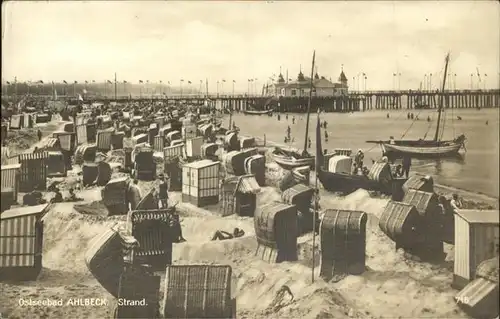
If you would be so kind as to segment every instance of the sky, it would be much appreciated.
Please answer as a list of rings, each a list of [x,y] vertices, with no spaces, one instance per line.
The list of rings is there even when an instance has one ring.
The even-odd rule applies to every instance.
[[[452,88],[462,89],[475,88],[498,88],[500,81],[500,3],[496,1],[357,1],[351,2],[329,1],[291,2],[225,1],[176,1],[22,2],[14,1],[2,2],[2,80],[58,82],[94,80],[100,82],[113,79],[116,71],[118,81],[138,82],[139,80],[177,84],[183,79],[197,84],[208,79],[210,91],[215,91],[216,82],[225,80],[223,91],[230,91],[235,80],[235,91],[247,91],[249,79],[257,79],[254,85],[261,86],[280,72],[295,80],[300,69],[308,77],[311,71],[312,54],[315,49],[318,74],[337,81],[342,66],[352,89],[383,90],[398,89],[437,88],[442,80],[446,52],[451,52],[448,82]]]

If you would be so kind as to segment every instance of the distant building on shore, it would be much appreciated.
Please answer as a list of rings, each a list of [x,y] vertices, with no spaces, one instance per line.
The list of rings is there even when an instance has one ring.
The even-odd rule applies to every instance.
[[[281,73],[279,75],[277,81],[264,88],[264,95],[271,96],[296,97],[309,96],[310,84],[310,78],[303,75],[304,74],[300,71],[295,81],[290,80],[286,81]],[[328,96],[340,96],[348,94],[348,82],[347,78],[342,70],[339,76],[337,84],[327,79],[323,76],[321,76],[316,72],[313,81],[313,96],[327,97]]]

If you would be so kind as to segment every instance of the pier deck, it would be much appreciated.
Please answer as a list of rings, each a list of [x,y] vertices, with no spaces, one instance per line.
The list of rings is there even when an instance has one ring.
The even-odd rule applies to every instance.
[[[394,91],[355,91],[343,96],[312,96],[312,111],[316,111],[318,107],[327,112],[347,112],[356,111],[410,109],[427,108],[431,109],[439,107],[441,96],[445,108],[491,108],[500,106],[500,89],[490,90],[447,90],[442,94],[437,91],[414,91],[410,90]],[[198,95],[150,95],[134,96],[122,94],[114,94],[91,96],[84,96],[85,100],[96,102],[114,101],[119,102],[160,100],[168,102],[202,105],[208,97],[216,106],[237,110],[244,110],[249,108],[262,109],[268,101],[268,106],[279,112],[306,112],[308,96],[280,97],[270,101],[270,97],[259,95],[226,95],[220,94]],[[75,96],[65,95],[57,97],[61,100],[75,100]],[[31,95],[36,99],[52,99],[50,95]],[[2,100],[19,100],[14,96],[2,96]]]

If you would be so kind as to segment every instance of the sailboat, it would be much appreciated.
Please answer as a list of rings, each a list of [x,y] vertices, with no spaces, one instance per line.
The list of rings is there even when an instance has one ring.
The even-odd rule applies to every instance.
[[[315,161],[315,157],[307,152],[308,136],[309,126],[310,112],[312,96],[313,86],[315,58],[315,50],[313,53],[311,73],[310,82],[310,87],[308,103],[306,124],[304,144],[304,150],[300,153],[291,150],[287,150],[277,147],[273,151],[271,155],[273,159],[278,165],[284,169],[290,170],[299,167],[308,166],[314,168]]]
[[[458,155],[461,148],[465,148],[465,142],[466,138],[464,134],[462,134],[452,140],[441,140],[444,130],[441,126],[441,119],[443,111],[443,94],[440,94],[439,100],[437,126],[433,140],[426,140],[422,139],[418,140],[405,140],[365,141],[368,143],[375,143],[380,144],[384,155],[392,158],[406,156],[426,158],[443,157],[449,157]],[[445,66],[441,92],[444,92],[446,82],[449,59],[449,54],[447,54],[445,61]]]

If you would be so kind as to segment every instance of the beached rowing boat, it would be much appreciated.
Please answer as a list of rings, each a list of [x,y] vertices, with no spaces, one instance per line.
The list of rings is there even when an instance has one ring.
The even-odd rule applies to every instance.
[[[289,170],[299,167],[307,166],[314,167],[315,157],[310,155],[305,157],[298,153],[294,151],[288,150],[284,150],[278,147],[276,147],[271,154],[272,158],[278,165],[284,169]]]
[[[427,158],[432,157],[440,158],[441,157],[448,157],[458,155],[460,150],[463,146],[465,139],[464,134],[451,141],[412,141],[408,140],[392,141],[367,141],[371,143],[380,143],[383,153],[390,157],[393,155],[400,156],[405,154],[416,158],[421,157]]]
[[[270,110],[264,110],[260,111],[254,110],[243,110],[242,112],[247,115],[267,115],[272,114],[273,110],[272,109]]]

